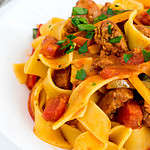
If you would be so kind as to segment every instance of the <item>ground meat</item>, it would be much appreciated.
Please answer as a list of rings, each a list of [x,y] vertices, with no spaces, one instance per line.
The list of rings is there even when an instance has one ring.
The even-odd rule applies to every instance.
[[[100,9],[96,3],[92,0],[80,0],[76,3],[76,7],[79,7],[88,9],[88,14],[86,15],[79,15],[82,17],[86,17],[88,19],[89,23],[93,23],[94,18],[98,17],[101,13]]]
[[[65,27],[64,25],[64,30],[66,35],[69,34],[70,34],[74,33],[78,31],[78,28],[73,25],[71,19],[68,19],[66,22]]]
[[[109,56],[110,55],[120,56],[124,53],[128,51],[127,45],[124,37],[121,31],[117,25],[111,21],[107,20],[106,21],[102,21],[99,25],[95,30],[95,41],[100,47],[101,48],[101,52],[103,51],[105,55]],[[122,37],[120,41],[121,42],[111,43],[110,44],[110,39],[112,39],[118,37],[120,36]],[[111,28],[111,32],[113,33],[109,33],[108,26],[112,27]]]
[[[130,101],[127,102],[127,104],[126,102],[124,106],[120,108],[118,112],[117,121],[121,123],[122,124],[123,124],[128,127],[130,127],[134,129],[141,127],[143,118],[142,110],[140,106],[141,105],[137,105],[139,104],[133,100]]]
[[[144,107],[142,108],[143,112],[143,122],[144,126],[149,127],[150,127],[150,105],[146,103],[144,103]]]
[[[115,89],[110,91],[100,100],[99,105],[102,110],[110,117],[111,117],[113,113],[115,113],[117,108],[119,108],[124,105],[125,102],[131,99],[133,99],[133,94],[132,90],[128,89],[120,88],[122,89]]]
[[[120,62],[120,61],[116,56],[112,55],[109,56],[105,55],[104,56],[100,55],[102,56],[93,58],[93,62],[92,66],[96,69],[97,68],[103,68],[110,65],[119,64]]]
[[[138,14],[136,18],[138,21],[144,25],[150,26],[150,16],[147,12],[143,12],[139,14]]]
[[[68,68],[59,70],[55,70],[53,76],[53,80],[56,85],[57,86],[64,89],[70,89],[71,87],[70,79],[71,69],[69,66]]]
[[[136,28],[146,36],[149,38],[150,38],[150,28],[143,25],[136,25]]]
[[[101,14],[109,15],[107,13],[107,11],[108,9],[111,5],[112,4],[108,2],[106,3],[105,4],[101,9]]]

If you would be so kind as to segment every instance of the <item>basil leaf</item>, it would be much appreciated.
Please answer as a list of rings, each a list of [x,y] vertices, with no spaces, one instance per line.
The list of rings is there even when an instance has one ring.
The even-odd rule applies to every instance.
[[[83,44],[84,45],[80,47],[79,50],[79,54],[82,54],[87,52],[88,51],[87,42],[89,41],[87,41]]]
[[[111,26],[113,25],[109,24],[108,27],[108,33],[111,34],[112,34]]]
[[[125,54],[124,53],[123,58],[126,64],[128,62],[133,55],[134,54]]]
[[[88,24],[88,22],[86,18],[76,16],[72,18],[72,24],[77,27],[79,24]]]
[[[66,37],[70,40],[72,40],[76,38],[76,36],[75,35],[71,34]]]
[[[71,44],[71,49],[67,50],[66,53],[67,54],[72,53],[70,52],[74,51],[75,47],[74,43],[72,46]]]
[[[150,52],[149,52],[144,49],[142,51],[144,58],[144,60],[145,62],[150,61]]]
[[[38,28],[34,28],[33,31],[33,39],[36,39],[37,37],[38,32]]]
[[[80,24],[79,26],[78,24],[78,29],[81,31],[93,31],[96,27],[94,25],[90,24]]]
[[[95,32],[87,32],[87,35],[85,37],[88,39],[93,39],[94,33]]]
[[[66,42],[66,38],[65,40],[60,40],[55,44],[60,45],[61,45]]]
[[[63,45],[60,49],[62,50],[67,48],[71,48],[69,47],[73,45],[73,42],[71,40],[69,43],[64,46]]]
[[[84,15],[88,14],[88,9],[77,7],[73,7],[72,15]]]
[[[107,11],[107,15],[113,15],[114,14],[112,9],[110,8],[108,8]]]
[[[117,37],[110,39],[109,42],[113,44],[114,43],[120,43],[120,42],[122,38],[122,36],[117,36]]]
[[[126,11],[130,11],[128,10],[113,10],[114,15],[115,15],[126,12]]]
[[[147,12],[150,16],[150,9],[148,9]]]
[[[105,14],[101,14],[101,15],[94,19],[94,24],[95,24],[100,21],[102,21],[108,18]]]
[[[79,69],[81,70],[78,70],[76,75],[76,79],[80,80],[84,80],[85,79],[87,75],[86,76],[86,71],[83,69]]]

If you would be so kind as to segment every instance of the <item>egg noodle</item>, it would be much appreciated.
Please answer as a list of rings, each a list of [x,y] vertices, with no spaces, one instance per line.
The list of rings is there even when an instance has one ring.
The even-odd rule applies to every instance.
[[[33,31],[33,40],[32,44],[33,50],[31,55],[26,63],[18,64],[14,64],[13,68],[17,78],[21,84],[25,84],[31,90],[28,103],[29,112],[34,121],[34,132],[37,137],[47,143],[64,149],[83,150],[150,150],[150,77],[150,0],[116,0],[112,3],[106,3],[104,6],[97,4],[92,0],[79,0],[72,11],[72,16],[66,20],[59,18],[53,18],[45,24],[40,24]]]

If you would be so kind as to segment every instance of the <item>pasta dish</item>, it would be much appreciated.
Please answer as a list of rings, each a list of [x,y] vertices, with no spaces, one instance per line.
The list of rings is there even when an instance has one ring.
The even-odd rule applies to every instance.
[[[59,18],[53,18],[44,24],[39,24],[33,30],[32,52],[27,62],[19,64],[14,64],[13,68],[19,82],[26,85],[30,91],[28,102],[28,110],[34,122],[34,132],[37,137],[47,143],[64,149],[83,150],[150,150],[150,0],[115,0],[111,3],[105,3],[105,5],[97,4],[92,0],[78,0],[76,4],[72,9],[72,13],[67,20]]]

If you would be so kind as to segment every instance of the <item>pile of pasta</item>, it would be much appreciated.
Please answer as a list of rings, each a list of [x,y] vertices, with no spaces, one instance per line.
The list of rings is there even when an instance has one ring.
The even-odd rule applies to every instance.
[[[46,36],[49,35],[59,40],[63,40],[65,32],[64,27],[68,20],[57,18],[52,18],[51,20],[41,26],[40,31],[40,36],[32,41],[32,45],[34,52],[25,64],[14,64],[14,70],[17,78],[21,84],[26,83],[28,73],[40,77],[32,89],[30,96],[29,106],[32,111],[34,119],[34,132],[37,137],[48,143],[61,148],[77,150],[148,150],[150,147],[150,128],[143,127],[138,129],[132,129],[118,123],[111,122],[109,118],[96,103],[98,99],[96,91],[111,82],[120,79],[128,79],[134,87],[148,104],[150,104],[150,91],[139,78],[138,74],[144,73],[150,76],[150,62],[146,62],[139,65],[139,69],[131,74],[123,73],[125,74],[119,74],[113,77],[105,79],[98,75],[94,75],[81,82],[75,89],[71,90],[62,89],[56,86],[53,80],[52,75],[55,70],[64,69],[71,65],[72,63],[82,59],[85,64],[90,61],[90,58],[82,58],[74,51],[54,59],[49,59],[40,53],[42,43]],[[149,0],[116,0],[111,4],[114,8],[116,4],[121,8],[130,10],[114,16],[107,18],[116,23],[127,20],[124,27],[126,36],[128,40],[129,49],[140,48],[144,48],[150,44],[150,39],[145,36],[135,28],[133,22],[137,14],[150,6]],[[44,106],[47,99],[53,98],[64,93],[70,96],[66,111],[57,121],[53,122],[45,120],[42,115]],[[72,120],[77,120],[81,128],[76,128],[66,123]],[[101,23],[99,22],[94,25],[97,26]]]

